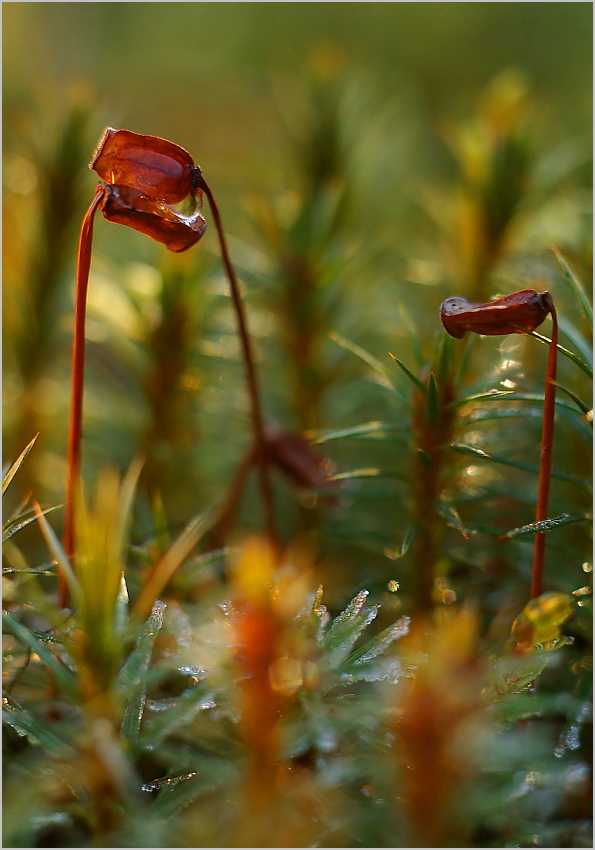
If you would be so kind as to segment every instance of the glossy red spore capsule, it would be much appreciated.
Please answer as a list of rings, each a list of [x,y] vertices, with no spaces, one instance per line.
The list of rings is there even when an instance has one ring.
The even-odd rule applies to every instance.
[[[465,298],[456,296],[446,299],[442,304],[440,310],[442,324],[449,335],[458,339],[463,337],[467,331],[483,335],[502,335],[535,330],[545,319],[552,310],[553,303],[549,291],[539,292],[527,289],[484,304],[469,302]]]
[[[104,193],[98,205],[107,221],[126,225],[165,245],[170,251],[178,253],[185,251],[198,242],[206,230],[207,223],[200,213],[196,212],[190,216],[183,215],[170,207],[145,195],[139,191],[127,186],[100,184],[100,190]]]
[[[185,149],[164,139],[149,135],[138,134],[131,131],[107,128],[89,166],[93,170],[108,184],[126,186],[137,190],[147,196],[162,201],[167,204],[175,204],[192,194],[196,194],[196,172],[200,173],[191,156]]]

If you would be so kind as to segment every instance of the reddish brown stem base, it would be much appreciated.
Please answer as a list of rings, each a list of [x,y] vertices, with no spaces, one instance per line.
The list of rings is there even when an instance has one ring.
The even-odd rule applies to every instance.
[[[220,509],[218,517],[209,534],[209,542],[212,547],[216,548],[224,545],[241,500],[249,474],[256,460],[253,446],[250,446],[237,468],[227,496]]]

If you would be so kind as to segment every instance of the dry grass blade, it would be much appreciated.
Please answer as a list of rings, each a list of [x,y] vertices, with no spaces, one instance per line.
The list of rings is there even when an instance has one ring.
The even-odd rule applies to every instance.
[[[6,474],[3,478],[2,487],[2,495],[3,497],[19,469],[34,445],[39,435],[39,432],[30,442],[21,453],[17,459],[12,465]]]
[[[132,610],[132,616],[137,619],[143,619],[148,616],[156,599],[209,527],[212,516],[212,511],[206,511],[197,518],[185,529],[158,563],[153,573],[145,585]]]

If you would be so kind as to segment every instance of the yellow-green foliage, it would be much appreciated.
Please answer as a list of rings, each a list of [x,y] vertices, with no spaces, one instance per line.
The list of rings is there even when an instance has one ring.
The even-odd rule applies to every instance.
[[[73,589],[73,605],[76,612],[71,641],[72,652],[81,665],[81,676],[90,697],[103,694],[109,687],[122,662],[126,636],[128,598],[124,574],[127,537],[132,500],[141,466],[140,462],[135,462],[122,482],[116,470],[104,470],[97,481],[94,497],[88,501],[82,492],[76,506],[77,525],[75,581]]]

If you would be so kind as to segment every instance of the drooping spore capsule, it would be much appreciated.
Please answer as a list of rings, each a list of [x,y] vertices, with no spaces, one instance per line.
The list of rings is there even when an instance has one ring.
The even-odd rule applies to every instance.
[[[194,173],[197,168],[191,155],[180,146],[159,137],[135,133],[131,131],[107,128],[100,141],[89,167],[97,173],[104,182],[113,185],[126,186],[135,189],[145,195],[168,204],[177,204],[196,191],[194,187]]]
[[[467,331],[483,335],[503,335],[535,330],[545,319],[552,310],[552,299],[550,293],[526,289],[484,304],[470,302],[464,298],[457,296],[446,299],[441,306],[440,313],[442,324],[449,335],[458,339],[462,338]]]

